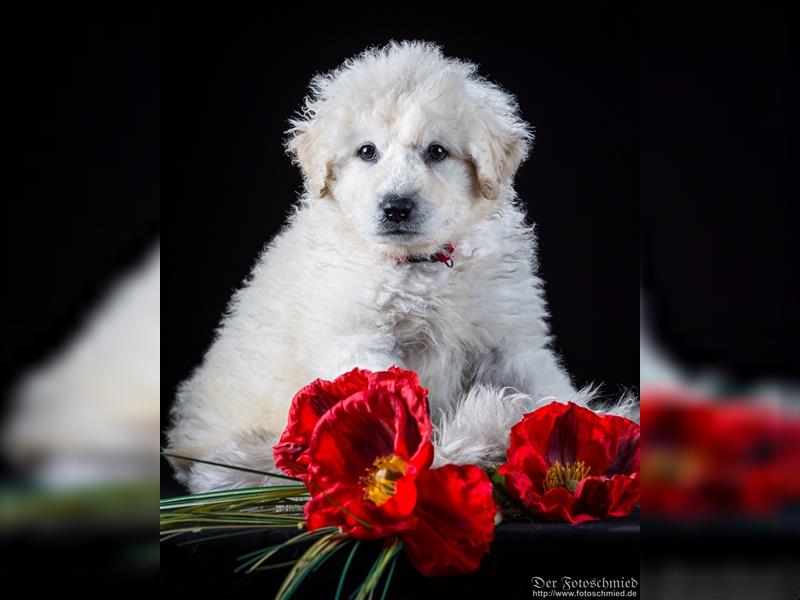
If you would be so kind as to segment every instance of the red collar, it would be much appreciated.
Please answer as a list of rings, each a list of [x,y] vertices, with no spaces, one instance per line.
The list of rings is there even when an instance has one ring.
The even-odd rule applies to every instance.
[[[452,257],[455,251],[455,245],[448,243],[441,246],[437,252],[429,255],[412,255],[400,260],[401,262],[418,263],[422,262],[443,263],[449,268],[451,268],[455,265]]]

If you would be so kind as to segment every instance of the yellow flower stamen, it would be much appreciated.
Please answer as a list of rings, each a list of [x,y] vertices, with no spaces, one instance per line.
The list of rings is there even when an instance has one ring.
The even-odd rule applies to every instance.
[[[395,454],[376,458],[372,467],[361,481],[364,485],[364,498],[371,501],[379,507],[395,495],[398,481],[405,473],[408,467],[408,462]]]
[[[545,491],[557,487],[562,487],[567,489],[570,493],[574,493],[580,481],[588,475],[590,468],[582,461],[578,461],[574,463],[568,463],[564,465],[557,460],[548,470],[545,476],[544,486]]]

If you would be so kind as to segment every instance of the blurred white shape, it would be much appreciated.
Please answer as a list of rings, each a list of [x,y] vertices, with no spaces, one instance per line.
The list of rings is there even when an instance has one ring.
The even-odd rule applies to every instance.
[[[697,400],[704,395],[706,401],[712,401],[718,397],[731,395],[729,389],[733,386],[744,388],[738,392],[743,398],[787,411],[787,414],[797,415],[800,410],[800,382],[796,381],[771,378],[739,378],[735,372],[719,367],[684,365],[673,359],[668,350],[658,343],[652,329],[649,307],[645,295],[640,292],[640,385],[642,390],[676,390],[698,394]]]
[[[34,480],[47,485],[58,486],[157,478],[160,423],[160,247],[155,247],[142,264],[115,284],[99,306],[90,315],[78,334],[44,364],[23,375],[12,393],[12,408],[3,436],[3,448],[13,463],[25,469]]]
[[[685,378],[680,369],[668,356],[666,352],[656,344],[650,325],[649,310],[644,296],[640,293],[640,387],[671,387],[679,385]]]

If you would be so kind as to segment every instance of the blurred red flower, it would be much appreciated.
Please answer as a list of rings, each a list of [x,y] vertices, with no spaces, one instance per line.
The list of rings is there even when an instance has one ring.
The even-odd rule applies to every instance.
[[[610,517],[620,517],[628,515],[639,500],[640,431],[636,423],[624,418],[599,414],[570,402],[566,404],[554,402],[526,415],[512,430],[507,462],[497,470],[505,479],[506,489],[537,517],[553,521],[567,521],[575,524]]]
[[[797,475],[797,466],[800,462],[800,424],[791,414],[785,415],[767,406],[741,398],[715,399],[682,389],[647,389],[642,391],[642,420],[645,425],[644,486],[642,502],[646,516],[665,516],[683,519],[731,514],[752,515],[767,515],[796,502],[800,496],[800,479]]]
[[[420,572],[427,575],[442,575],[462,573],[477,569],[493,538],[496,509],[488,476],[477,466],[451,466],[430,470],[433,453],[426,390],[420,386],[416,373],[393,367],[386,372],[373,372],[356,369],[330,382],[318,380],[301,390],[293,399],[288,426],[274,452],[277,465],[291,475],[300,477],[306,482],[312,497],[305,507],[308,530],[313,531],[326,526],[335,526],[357,539],[376,539],[398,535],[403,542],[409,559]]]

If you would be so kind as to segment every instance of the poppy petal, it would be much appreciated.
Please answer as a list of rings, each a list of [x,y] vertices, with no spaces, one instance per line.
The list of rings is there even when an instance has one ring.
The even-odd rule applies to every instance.
[[[523,446],[515,449],[507,462],[498,468],[498,474],[505,476],[505,486],[514,496],[520,499],[525,503],[528,496],[533,493],[538,495],[543,489],[543,483],[548,467],[543,457],[538,451],[531,447]]]
[[[340,484],[335,484],[324,490],[316,490],[311,499],[305,506],[306,525],[310,532],[326,526],[339,527],[350,536],[357,539],[379,539],[414,528],[418,520],[411,510],[404,518],[398,518],[396,514],[387,515],[385,511],[363,498],[363,491],[360,487]],[[412,494],[417,492],[412,485]]]
[[[608,422],[609,417],[604,417],[590,410],[570,402],[564,412],[555,419],[547,442],[546,461],[551,465],[558,461],[563,464],[573,463],[579,460],[589,466],[593,474],[605,473],[611,464],[613,451],[611,445],[614,440],[610,433]]]
[[[596,515],[601,518],[612,517],[623,517],[628,515],[639,501],[640,492],[639,479],[639,473],[631,475],[616,475],[610,478],[604,477],[588,477],[581,482],[575,492],[574,514],[589,514]]]
[[[334,406],[320,420],[313,433],[309,449],[310,466],[309,477],[314,477],[316,485],[323,485],[327,482],[337,482],[357,485],[372,468],[376,459],[395,454],[397,414],[403,412],[402,403],[397,399],[369,389],[358,393]],[[405,452],[401,457],[408,462],[409,457]]]
[[[482,556],[488,552],[494,533],[494,523],[497,509],[492,494],[492,486],[484,470],[474,466],[448,465],[422,473],[417,479],[418,499],[415,513],[418,518],[417,526],[401,535],[409,560],[422,573],[429,576],[451,575],[470,572],[478,569]]]
[[[330,381],[318,379],[301,389],[293,398],[288,415],[288,423],[278,443],[273,447],[273,454],[276,466],[292,476],[305,480],[308,463],[308,448],[313,430],[320,418],[333,406],[342,400],[368,387],[368,372],[357,368]]]

